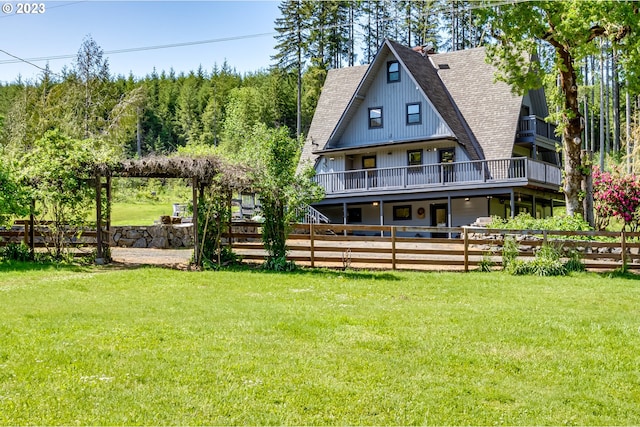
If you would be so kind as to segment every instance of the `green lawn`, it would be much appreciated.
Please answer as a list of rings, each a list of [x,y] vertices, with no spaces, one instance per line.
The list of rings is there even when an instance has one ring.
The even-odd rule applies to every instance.
[[[640,283],[634,277],[608,278],[594,274],[582,274],[567,278],[514,277],[497,273],[333,272],[319,271],[277,275],[253,271],[195,273],[148,268],[132,270],[35,266],[0,264],[0,424],[75,425],[191,425],[214,424],[356,425],[461,424],[486,425],[603,425],[640,423]]]
[[[172,204],[164,202],[157,202],[137,203],[113,202],[111,212],[111,224],[115,226],[124,226],[128,225],[137,226],[153,225],[155,221],[159,221],[162,215],[172,215]]]

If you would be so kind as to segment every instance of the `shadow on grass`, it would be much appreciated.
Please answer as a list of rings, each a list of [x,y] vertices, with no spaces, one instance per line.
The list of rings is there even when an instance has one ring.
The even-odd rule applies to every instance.
[[[261,265],[241,264],[224,267],[220,271],[225,271],[232,272],[236,271],[241,272],[258,272],[266,274],[309,276],[339,277],[351,279],[381,280],[390,281],[396,281],[403,280],[399,276],[392,273],[380,271],[381,272],[361,270],[353,270],[349,269],[345,270],[324,268],[299,267],[292,271],[275,271],[262,269]]]
[[[26,262],[18,261],[0,261],[0,272],[21,272],[40,271],[53,270],[75,272],[82,272],[87,271],[90,267],[86,265],[71,264],[63,263],[58,263],[46,261],[24,261]]]
[[[636,280],[640,280],[640,274],[633,272],[629,270],[624,270],[620,268],[615,270],[606,272],[598,273],[598,275],[604,278],[613,279],[611,278],[619,279]]]

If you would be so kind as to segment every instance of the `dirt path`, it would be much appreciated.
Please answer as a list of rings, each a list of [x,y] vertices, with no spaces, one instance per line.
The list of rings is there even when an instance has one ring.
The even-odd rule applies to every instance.
[[[161,249],[139,248],[128,248],[112,247],[111,250],[112,259],[114,263],[129,265],[146,265],[161,266],[184,269],[188,266],[193,255],[193,249]]]

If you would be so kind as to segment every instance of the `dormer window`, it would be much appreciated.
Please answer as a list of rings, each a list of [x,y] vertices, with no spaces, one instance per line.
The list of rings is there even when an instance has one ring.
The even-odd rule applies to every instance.
[[[375,107],[373,108],[369,108],[368,113],[369,111],[369,128],[371,129],[382,128],[383,124],[382,107]]]
[[[387,82],[390,83],[399,82],[400,80],[400,70],[398,61],[391,61],[387,62]]]

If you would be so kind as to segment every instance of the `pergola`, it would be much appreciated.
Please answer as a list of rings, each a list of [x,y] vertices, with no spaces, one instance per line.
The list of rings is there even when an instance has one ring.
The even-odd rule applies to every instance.
[[[107,201],[107,212],[110,212],[111,200],[111,177],[134,178],[178,178],[191,180],[192,192],[194,237],[194,258],[196,265],[200,265],[201,261],[198,249],[200,245],[198,234],[198,201],[206,187],[215,183],[226,190],[239,191],[250,189],[252,182],[249,176],[247,166],[233,165],[216,156],[196,157],[179,156],[169,157],[154,156],[136,160],[126,160],[113,165],[102,164],[97,166],[95,174],[96,198],[97,262],[104,262],[104,255],[103,238],[101,232],[104,224],[102,212],[103,190]],[[106,226],[108,232],[110,228],[110,216],[107,215]]]

